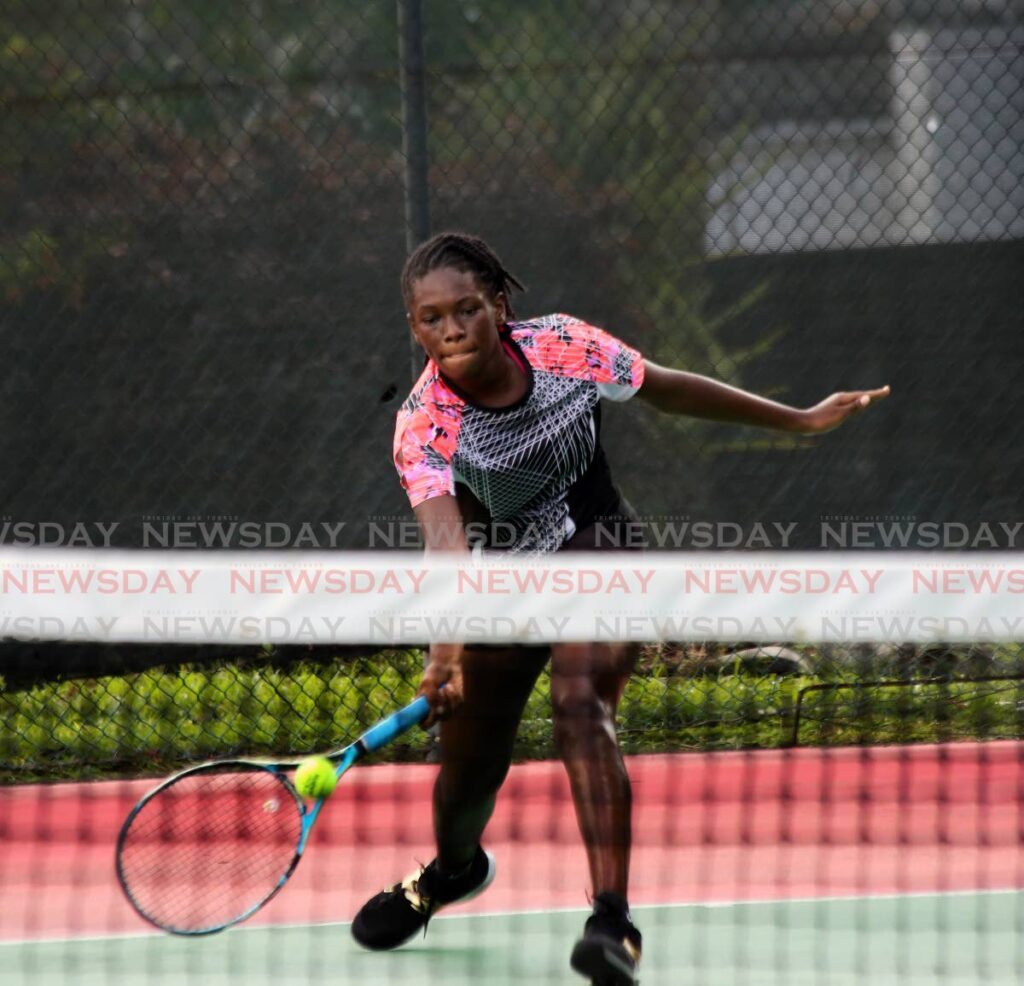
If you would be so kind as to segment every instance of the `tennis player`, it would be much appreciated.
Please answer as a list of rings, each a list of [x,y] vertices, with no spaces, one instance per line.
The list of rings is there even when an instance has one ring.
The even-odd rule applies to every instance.
[[[425,369],[398,414],[393,457],[429,551],[470,551],[469,531],[488,531],[487,521],[501,522],[502,550],[528,554],[615,547],[633,516],[613,482],[599,439],[600,399],[621,403],[636,395],[665,412],[808,434],[827,432],[888,394],[888,389],[836,393],[807,410],[781,405],[705,377],[656,365],[605,331],[563,313],[517,321],[512,308],[512,291],[524,289],[486,242],[464,233],[446,232],[424,243],[407,259],[401,282],[411,330],[428,357]],[[616,739],[615,712],[638,653],[635,644],[554,644],[550,648],[433,645],[421,686],[440,725],[440,769],[432,796],[437,858],[364,904],[351,926],[356,941],[371,949],[393,949],[424,928],[438,909],[481,893],[495,878],[495,860],[479,843],[511,761],[513,742],[526,701],[541,670],[550,659],[554,741],[568,775],[591,878],[593,911],[571,953],[571,967],[601,986],[636,983],[642,936],[631,919],[627,898],[631,829],[631,787]]]

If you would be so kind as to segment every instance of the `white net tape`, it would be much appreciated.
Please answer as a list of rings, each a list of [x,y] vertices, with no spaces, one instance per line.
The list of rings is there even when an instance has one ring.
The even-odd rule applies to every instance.
[[[56,551],[35,548],[0,550],[0,638],[125,642],[328,643],[523,642],[593,640],[901,641],[906,640],[965,642],[1024,641],[1024,558],[1015,554],[859,552],[815,553],[638,553],[560,554],[530,561],[405,553],[122,551]]]

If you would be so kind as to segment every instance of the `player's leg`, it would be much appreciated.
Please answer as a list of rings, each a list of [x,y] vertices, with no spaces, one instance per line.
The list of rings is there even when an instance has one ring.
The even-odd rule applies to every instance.
[[[552,704],[556,747],[568,773],[577,818],[587,854],[594,897],[594,910],[586,925],[584,936],[573,949],[572,966],[578,971],[610,986],[634,983],[642,940],[630,917],[627,900],[631,835],[631,786],[616,737],[615,713],[639,651],[635,644],[556,644],[552,650]]]
[[[464,701],[457,714],[440,724],[440,769],[434,788],[433,803],[439,865],[444,871],[453,872],[468,866],[476,853],[482,832],[493,812],[497,793],[509,770],[514,742],[523,711],[538,676],[548,660],[547,648],[519,648],[473,647],[466,650],[463,660]]]
[[[367,902],[353,921],[352,935],[367,948],[386,949],[397,947],[422,929],[439,907],[475,896],[489,885],[494,876],[494,859],[480,847],[480,837],[494,809],[496,795],[509,769],[515,736],[526,702],[548,655],[546,649],[471,647],[462,656],[464,700],[457,713],[440,724],[440,767],[434,790],[433,809],[438,858]]]
[[[568,774],[579,825],[587,853],[594,895],[608,891],[627,896],[631,831],[631,792],[630,783],[616,738],[615,713],[637,656],[635,644],[555,644],[552,654],[552,705],[555,746]]]

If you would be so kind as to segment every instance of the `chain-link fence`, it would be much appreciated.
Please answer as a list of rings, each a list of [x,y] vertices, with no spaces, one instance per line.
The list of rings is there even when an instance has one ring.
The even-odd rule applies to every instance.
[[[693,369],[796,403],[810,403],[839,388],[890,383],[895,391],[882,417],[814,441],[663,419],[633,406],[606,415],[606,439],[619,483],[646,519],[717,523],[713,543],[743,547],[761,522],[773,547],[1015,547],[1024,451],[1010,374],[1024,356],[1020,278],[1024,224],[1024,62],[1020,3],[705,0],[701,3],[461,0],[423,10],[429,204],[434,230],[455,225],[484,234],[529,287],[523,312],[570,311],[608,328],[661,362]],[[389,458],[393,414],[409,381],[409,343],[396,282],[405,247],[398,26],[394,1],[211,4],[126,0],[15,2],[0,14],[3,116],[0,259],[4,306],[2,540],[139,544],[385,547],[370,524],[409,519]],[[699,547],[691,529],[678,525],[666,543]]]
[[[178,660],[137,654],[130,664],[109,661],[104,673],[27,674],[6,680],[0,691],[0,779],[102,776],[124,771],[160,774],[189,761],[241,754],[296,755],[339,747],[414,695],[423,658],[416,649],[343,658],[323,647],[300,654],[257,651],[240,660],[179,650]],[[1018,645],[803,645],[753,647],[712,645],[646,648],[619,712],[620,741],[627,752],[1018,738],[1024,726],[1024,650]],[[524,714],[516,749],[518,759],[555,757],[551,726],[550,679],[541,677]],[[386,751],[389,758],[422,759],[430,754],[430,735],[417,730]]]
[[[1021,277],[1024,266],[1024,28],[1020,1],[704,0],[700,3],[463,0],[422,10],[428,201],[433,230],[458,226],[486,236],[529,289],[522,312],[569,311],[611,330],[659,362],[696,370],[793,403],[810,404],[838,388],[892,384],[884,415],[814,441],[663,418],[631,405],[604,415],[605,440],[617,479],[648,525],[650,547],[1020,548],[1024,434],[1011,379],[1024,360]],[[399,31],[394,0],[252,0],[234,5],[156,0],[16,1],[0,11],[3,339],[0,542],[109,546],[407,548],[410,516],[389,459],[394,413],[409,383],[410,345],[397,285],[407,232]],[[102,767],[248,748],[328,747],[346,727],[344,704],[371,718],[412,689],[419,654],[394,659],[384,680],[359,678],[360,659],[304,654],[182,665],[164,655],[111,677],[125,657],[95,648],[44,655],[20,648],[21,679],[9,652],[3,704],[5,765],[58,772],[76,757]],[[761,745],[790,731],[798,681],[843,684],[857,660],[833,661],[816,650],[754,655],[659,648],[646,658],[622,735],[669,728],[683,745]],[[1015,649],[975,649],[947,654],[941,674],[1006,675],[1020,671]],[[913,651],[883,672],[885,680],[934,677],[935,651]],[[1012,733],[1020,699],[1015,685],[993,685],[989,704]],[[524,730],[524,750],[547,751],[542,695]],[[77,673],[60,683],[44,681],[46,665]],[[177,725],[146,727],[145,705]],[[245,732],[225,708],[245,709]]]

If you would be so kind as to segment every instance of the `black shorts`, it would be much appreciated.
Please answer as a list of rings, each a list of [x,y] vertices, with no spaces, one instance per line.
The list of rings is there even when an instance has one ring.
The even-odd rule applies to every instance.
[[[634,551],[643,550],[644,546],[640,541],[642,533],[640,522],[628,504],[622,503],[617,511],[603,516],[577,530],[572,537],[561,546],[557,551],[591,552],[614,551]],[[473,643],[465,645],[467,650],[490,650],[514,648],[535,652],[544,652],[550,649],[550,644],[499,644]]]

